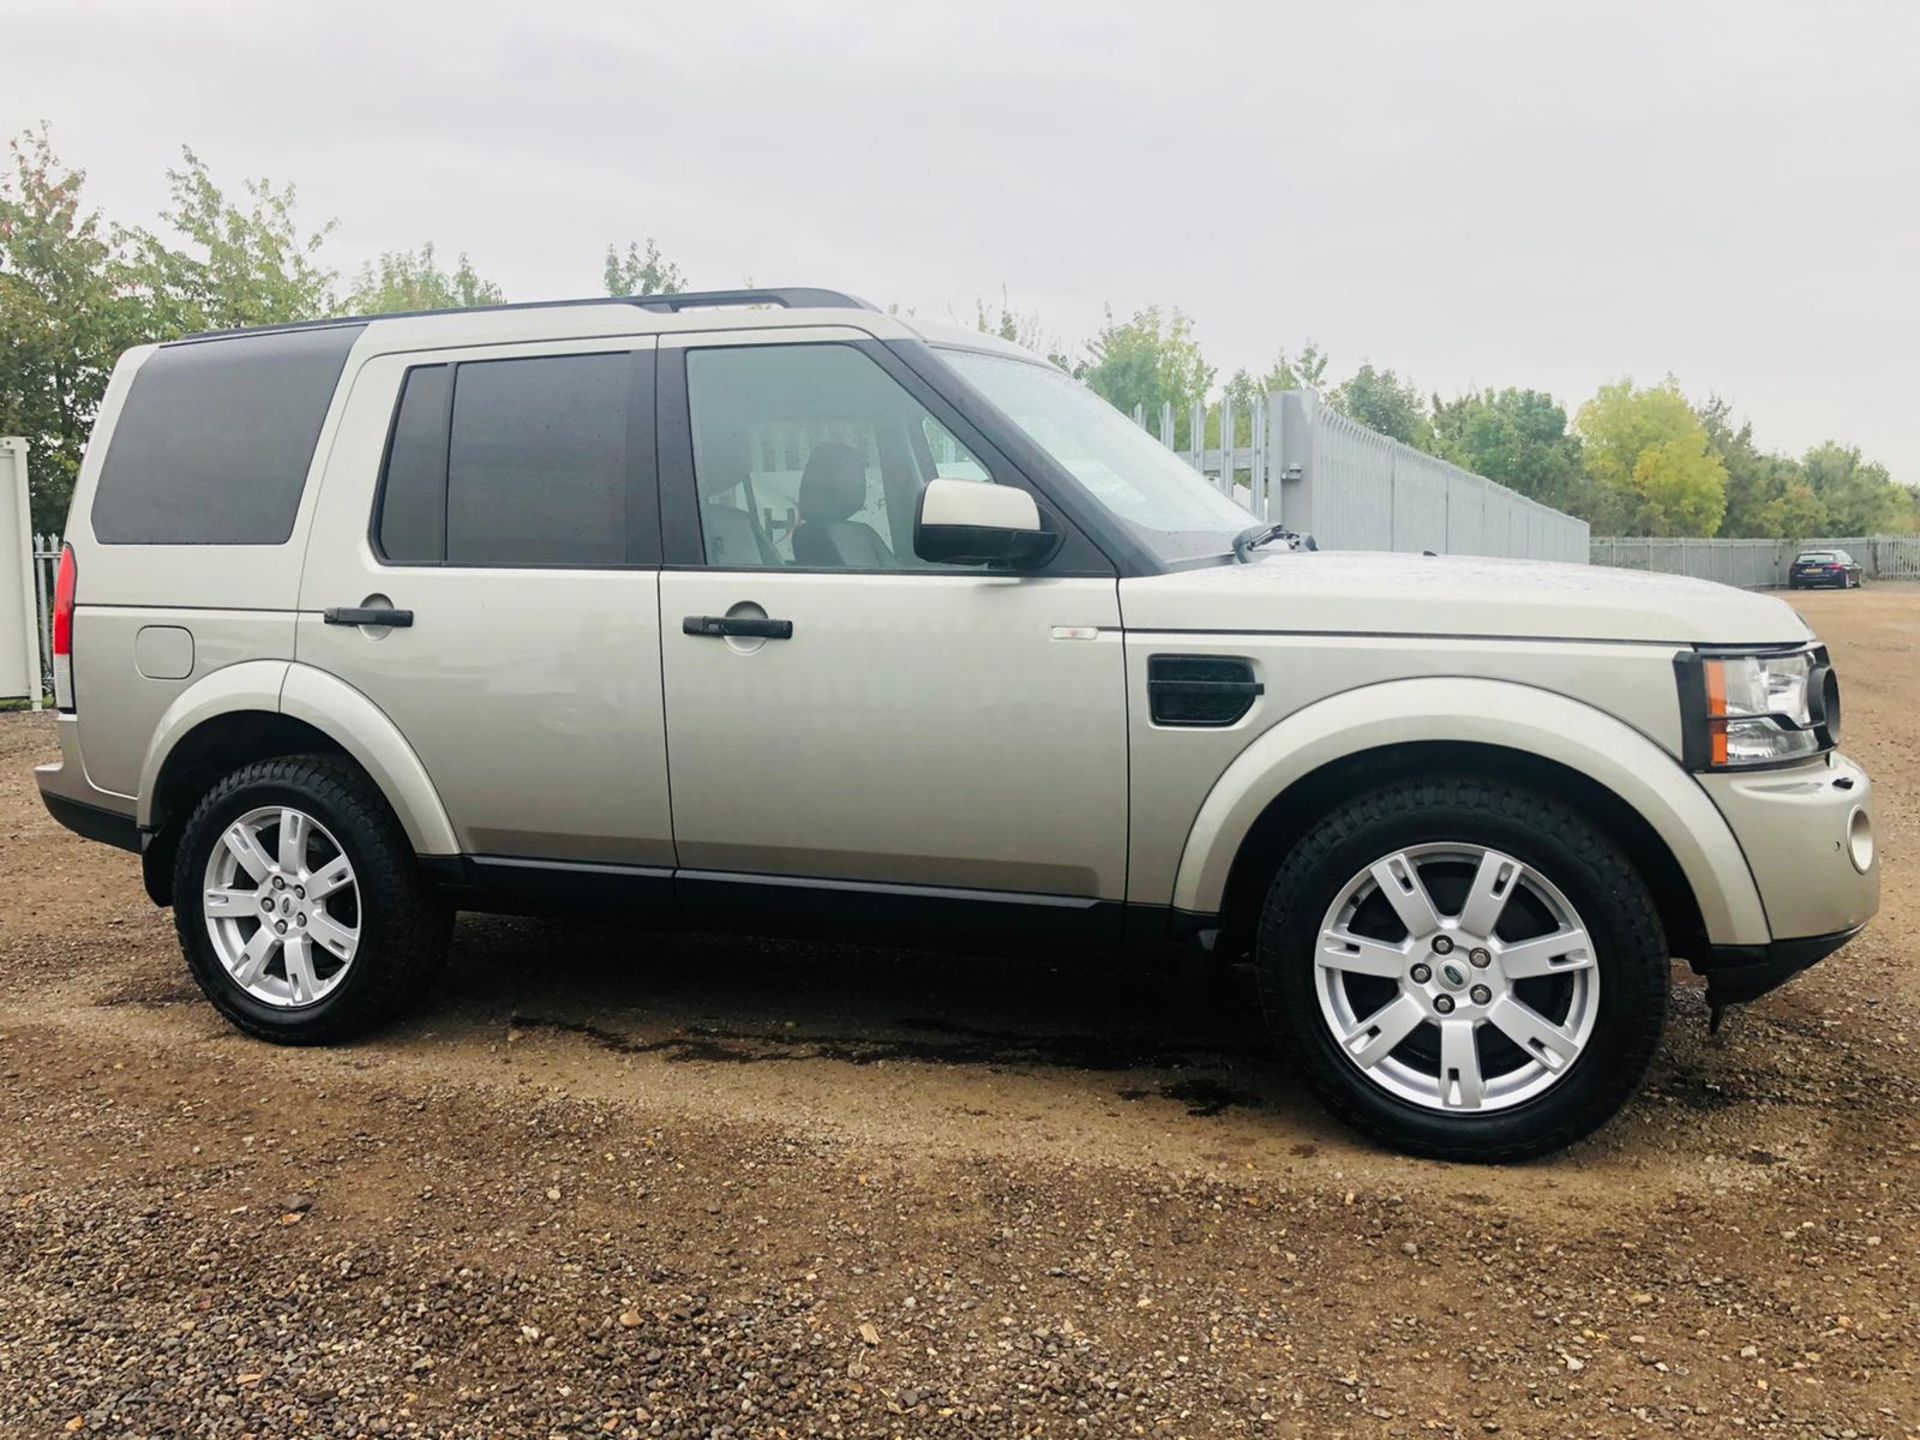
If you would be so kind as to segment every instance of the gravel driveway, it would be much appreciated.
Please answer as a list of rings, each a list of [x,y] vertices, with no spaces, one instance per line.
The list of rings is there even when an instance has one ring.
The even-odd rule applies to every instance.
[[[1680,972],[1674,1022],[1650,1083],[1625,1116],[1565,1157],[1503,1171],[1405,1160],[1365,1147],[1325,1120],[1259,1035],[1246,989],[1191,999],[1172,979],[1076,966],[626,933],[537,922],[464,919],[436,1002],[405,1028],[336,1051],[280,1051],[233,1034],[197,996],[130,857],[69,837],[39,807],[28,768],[52,750],[45,717],[0,715],[0,1432],[21,1435],[1213,1436],[1916,1435],[1920,1419],[1920,588],[1794,596],[1833,647],[1847,691],[1849,746],[1879,782],[1887,899],[1874,929],[1841,955],[1707,1035],[1699,982]]]

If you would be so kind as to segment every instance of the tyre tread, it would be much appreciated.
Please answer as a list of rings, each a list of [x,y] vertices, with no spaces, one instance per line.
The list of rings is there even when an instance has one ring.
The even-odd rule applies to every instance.
[[[251,1036],[287,1045],[324,1045],[351,1038],[401,1017],[420,1002],[440,972],[448,944],[452,916],[420,875],[414,853],[384,797],[363,770],[346,757],[332,754],[301,754],[255,761],[226,774],[201,797],[184,827],[175,863],[175,920],[180,942],[208,998],[232,1024]],[[375,906],[383,921],[377,952],[356,956],[356,964],[371,962],[371,974],[337,1003],[290,1024],[267,1024],[233,1001],[223,985],[200,976],[206,942],[199,907],[187,898],[199,894],[204,853],[202,832],[213,812],[242,790],[267,783],[303,791],[342,819],[368,862],[360,876],[362,925]]]
[[[1382,1144],[1427,1158],[1482,1163],[1527,1159],[1558,1151],[1591,1133],[1617,1112],[1639,1086],[1659,1046],[1668,1007],[1669,952],[1656,905],[1630,860],[1611,839],[1566,803],[1542,792],[1472,776],[1444,776],[1392,784],[1361,796],[1325,817],[1298,842],[1276,872],[1259,920],[1255,967],[1266,1021],[1277,1038],[1292,1038],[1310,1087],[1336,1118]],[[1307,877],[1336,847],[1370,827],[1445,810],[1463,811],[1541,831],[1585,861],[1596,884],[1628,923],[1619,927],[1626,946],[1607,978],[1608,989],[1625,986],[1624,1047],[1611,1064],[1617,1082],[1594,1089],[1564,1115],[1517,1138],[1490,1143],[1483,1138],[1451,1140],[1387,1123],[1354,1099],[1351,1087],[1368,1083],[1327,1071],[1336,1062],[1293,1035],[1293,1007],[1283,993],[1285,957],[1281,936],[1301,904],[1326,904],[1305,894]],[[1306,1024],[1322,1023],[1317,1008]]]

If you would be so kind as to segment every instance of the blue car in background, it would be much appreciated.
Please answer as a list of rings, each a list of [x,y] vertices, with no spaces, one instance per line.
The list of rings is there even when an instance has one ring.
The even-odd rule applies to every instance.
[[[1805,550],[1798,555],[1789,570],[1788,585],[1790,589],[1825,587],[1840,588],[1854,588],[1861,584],[1862,568],[1846,551],[1835,549]]]

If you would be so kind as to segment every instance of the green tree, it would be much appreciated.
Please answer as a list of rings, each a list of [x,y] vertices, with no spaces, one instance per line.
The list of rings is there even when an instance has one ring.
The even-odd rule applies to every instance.
[[[1585,517],[1593,510],[1593,485],[1582,467],[1580,440],[1569,432],[1566,410],[1548,394],[1535,390],[1510,388],[1500,391],[1473,391],[1450,402],[1434,401],[1435,452],[1454,463],[1548,505]]]
[[[664,258],[654,239],[649,236],[643,248],[638,242],[629,242],[623,255],[612,243],[607,246],[603,271],[603,282],[608,296],[641,296],[682,293],[686,288],[685,278],[678,266]]]
[[[1605,492],[1595,500],[1596,523],[1621,526],[1611,533],[1695,536],[1716,534],[1726,507],[1726,467],[1710,445],[1705,429],[1671,377],[1657,387],[1637,388],[1627,379],[1605,386],[1581,408],[1577,420],[1586,471]]]
[[[1156,423],[1163,404],[1172,403],[1175,415],[1175,446],[1189,448],[1190,408],[1209,394],[1215,373],[1193,335],[1191,320],[1177,309],[1166,315],[1155,305],[1137,311],[1127,322],[1117,322],[1109,308],[1104,325],[1087,347],[1088,358],[1080,373],[1089,387],[1130,416],[1137,405]]]
[[[1801,465],[1807,482],[1825,510],[1827,533],[1844,536],[1870,535],[1888,530],[1911,507],[1883,464],[1864,460],[1859,449],[1830,441],[1807,452]]]
[[[1381,434],[1430,452],[1434,447],[1434,429],[1423,397],[1411,383],[1401,381],[1392,370],[1380,370],[1365,362],[1355,374],[1327,396],[1329,405]]]
[[[1753,538],[1789,535],[1795,538],[1817,532],[1821,522],[1817,515],[1809,520],[1808,496],[1788,493],[1801,478],[1800,466],[1790,458],[1761,450],[1753,443],[1751,422],[1734,423],[1729,402],[1714,395],[1696,412],[1710,444],[1726,468],[1726,508],[1719,531],[1720,536]],[[1794,516],[1793,524],[1815,527],[1781,531],[1782,516]],[[1811,497],[1813,506],[1818,506],[1817,497]]]
[[[184,250],[140,227],[122,232],[137,256],[140,283],[148,295],[162,333],[180,333],[307,320],[334,314],[333,271],[318,263],[318,252],[337,224],[331,219],[312,232],[304,232],[296,217],[294,186],[276,189],[266,178],[245,181],[246,201],[236,204],[215,184],[205,163],[190,147],[183,147],[184,169],[166,171],[171,189],[171,205],[161,216],[186,243]]]
[[[1764,536],[1798,540],[1825,532],[1829,528],[1826,508],[1805,479],[1795,475],[1784,481],[1778,494],[1766,502],[1759,515],[1759,533]]]
[[[1908,485],[1896,483],[1894,512],[1887,524],[1888,533],[1901,534],[1920,534],[1920,490]]]
[[[437,264],[433,242],[428,242],[418,250],[383,252],[377,261],[366,263],[358,273],[344,303],[345,313],[363,315],[470,307],[503,303],[505,297],[499,286],[478,276],[464,252],[451,272]]]
[[[60,532],[91,425],[119,353],[152,335],[153,319],[134,282],[126,251],[98,211],[83,207],[84,172],[61,165],[44,124],[10,142],[11,173],[0,177],[0,433],[24,435],[29,444],[32,522],[35,531]]]

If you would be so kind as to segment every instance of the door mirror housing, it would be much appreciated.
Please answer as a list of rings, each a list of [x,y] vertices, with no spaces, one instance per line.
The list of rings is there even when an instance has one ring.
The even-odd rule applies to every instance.
[[[917,502],[914,530],[914,554],[929,563],[1028,566],[1044,562],[1060,545],[1060,536],[1044,528],[1038,506],[1027,492],[1010,486],[954,478],[935,478],[923,488]]]

